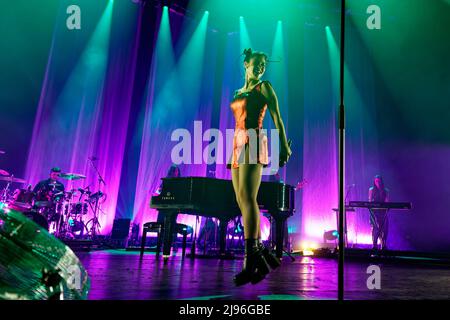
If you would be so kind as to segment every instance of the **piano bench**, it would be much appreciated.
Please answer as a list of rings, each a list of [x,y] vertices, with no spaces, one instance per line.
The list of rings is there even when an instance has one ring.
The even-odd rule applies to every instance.
[[[158,257],[161,251],[162,239],[162,232],[164,228],[164,224],[159,222],[148,222],[143,225],[143,232],[142,237],[140,254],[141,258],[143,257],[145,246],[147,234],[149,232],[156,232],[158,236],[157,237],[157,243],[156,254]],[[182,257],[185,257],[187,239],[187,235],[193,234],[193,228],[187,225],[183,224],[177,223],[175,227],[174,234],[179,234],[183,235],[182,252]]]

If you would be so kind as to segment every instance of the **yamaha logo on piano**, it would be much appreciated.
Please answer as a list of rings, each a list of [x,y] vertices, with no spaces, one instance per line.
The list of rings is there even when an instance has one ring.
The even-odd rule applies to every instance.
[[[175,197],[171,195],[171,192],[167,192],[166,195],[167,196],[162,196],[162,200],[175,200]]]

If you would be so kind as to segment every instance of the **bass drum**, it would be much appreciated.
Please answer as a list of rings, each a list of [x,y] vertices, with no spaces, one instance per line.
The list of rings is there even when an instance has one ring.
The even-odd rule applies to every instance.
[[[71,217],[70,217],[67,222],[68,226],[68,232],[65,236],[72,239],[79,239],[83,238],[86,227],[84,223],[80,220],[77,220]]]

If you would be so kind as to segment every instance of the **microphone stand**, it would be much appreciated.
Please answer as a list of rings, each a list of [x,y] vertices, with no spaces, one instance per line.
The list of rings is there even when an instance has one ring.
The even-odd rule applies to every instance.
[[[92,218],[91,235],[92,238],[95,239],[97,235],[96,233],[97,225],[100,229],[100,224],[98,220],[98,214],[100,209],[99,202],[100,199],[103,195],[101,191],[101,184],[103,183],[104,187],[106,184],[93,160],[94,159],[88,158],[89,162],[90,161],[92,166],[97,174],[98,178],[99,187],[98,188],[97,195],[95,200],[94,213],[94,217]]]
[[[344,298],[344,244],[345,206],[344,191],[345,167],[345,118],[344,95],[344,60],[345,20],[345,0],[341,0],[341,27],[340,50],[340,102],[338,115],[339,131],[339,210],[339,248],[338,271],[338,300],[343,302]]]
[[[2,201],[6,203],[8,200],[8,194],[12,179],[13,179],[14,175],[11,175],[11,181],[8,181],[4,189],[3,188],[3,193],[0,199],[0,201]]]

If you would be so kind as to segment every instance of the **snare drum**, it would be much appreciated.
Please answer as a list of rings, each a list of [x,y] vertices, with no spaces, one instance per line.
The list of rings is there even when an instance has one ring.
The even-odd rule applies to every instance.
[[[47,208],[51,207],[53,203],[52,204],[51,198],[49,194],[46,190],[41,190],[36,194],[35,199],[34,206],[39,209],[43,208]]]

